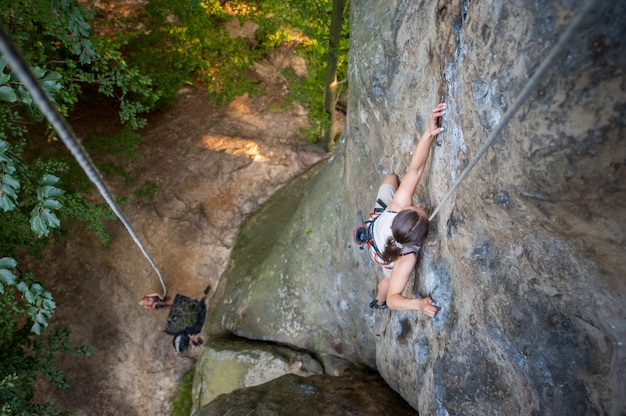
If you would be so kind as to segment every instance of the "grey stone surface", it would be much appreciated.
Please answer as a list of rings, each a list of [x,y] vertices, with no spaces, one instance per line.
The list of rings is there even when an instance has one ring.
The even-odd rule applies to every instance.
[[[389,385],[422,414],[608,414],[625,414],[626,268],[626,219],[624,114],[626,110],[625,56],[626,17],[624,2],[600,2],[545,77],[431,225],[428,241],[421,253],[416,275],[406,287],[406,295],[431,295],[442,309],[433,321],[416,312],[368,311],[378,275],[370,259],[351,242],[358,210],[368,214],[383,173],[404,171],[430,110],[442,97],[448,104],[444,134],[431,152],[431,160],[416,197],[432,212],[486,140],[558,38],[586,2],[564,0],[551,2],[449,1],[429,2],[352,0],[351,9],[350,93],[348,127],[334,155],[287,209],[279,212],[280,200],[249,220],[233,249],[233,257],[222,279],[209,321],[213,327],[254,339],[282,342],[322,354],[329,354],[377,368]]]
[[[286,374],[292,374],[304,377],[312,375],[324,374],[321,364],[308,354],[295,351],[285,347],[230,337],[232,338],[217,338],[209,341],[200,352],[197,363],[197,370],[194,374],[194,381],[192,393],[192,413],[222,394],[227,394],[237,389],[256,386],[278,378]]]
[[[262,416],[300,415],[305,416],[328,415],[350,415],[355,416],[382,415],[417,416],[417,412],[402,400],[397,394],[387,387],[380,376],[365,372],[353,371],[343,376],[337,377],[325,375],[316,375],[305,378],[290,374],[261,385],[237,390],[220,396],[194,413],[194,416],[222,415],[239,416],[253,415]]]

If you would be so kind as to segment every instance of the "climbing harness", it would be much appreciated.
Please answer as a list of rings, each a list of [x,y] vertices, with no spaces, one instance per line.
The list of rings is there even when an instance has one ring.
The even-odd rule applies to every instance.
[[[393,263],[388,263],[383,260],[382,253],[375,242],[374,233],[374,226],[375,222],[385,210],[387,206],[382,200],[377,199],[377,203],[381,207],[376,207],[369,217],[369,221],[364,221],[363,216],[361,211],[358,212],[359,226],[358,224],[353,233],[353,239],[362,251],[367,246],[372,259],[378,265],[389,270],[393,268]],[[400,256],[404,256],[413,253],[417,254],[420,249],[419,245],[414,246],[413,245],[404,247]]]
[[[528,81],[514,102],[504,115],[501,121],[493,130],[486,141],[467,167],[462,172],[457,180],[430,216],[429,221],[434,219],[442,207],[448,200],[469,173],[483,156],[499,135],[502,130],[512,118],[523,103],[529,96],[540,80],[546,73],[555,60],[571,39],[578,31],[585,18],[590,12],[596,8],[596,4],[599,0],[590,0],[584,8],[572,21],[552,48],[541,64]]]
[[[359,220],[359,224],[355,229],[353,233],[353,239],[362,251],[367,246],[374,262],[382,267],[390,268],[382,258],[382,253],[377,246],[374,237],[374,225],[376,220],[385,209],[387,205],[379,199],[376,202],[383,208],[375,208],[373,212],[370,215],[368,221],[364,221],[361,210],[358,214]]]
[[[163,297],[165,297],[167,290],[159,270],[130,224],[121,211],[118,205],[108,190],[96,168],[83,147],[78,141],[74,133],[64,118],[58,111],[34,76],[32,72],[9,37],[4,28],[0,26],[0,52],[4,55],[11,66],[12,71],[16,73],[25,87],[29,91],[34,102],[57,132],[61,139],[88,177],[96,186],[102,196],[116,215],[124,225],[132,238],[157,274],[163,290]]]

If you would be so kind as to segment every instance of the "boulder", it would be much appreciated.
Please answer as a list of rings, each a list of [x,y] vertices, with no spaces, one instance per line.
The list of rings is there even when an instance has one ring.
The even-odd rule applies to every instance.
[[[245,340],[241,338],[217,338],[209,341],[202,349],[197,361],[192,392],[192,413],[222,394],[226,394],[240,388],[260,385],[287,374],[306,376],[317,374],[323,374],[322,366],[310,355],[292,350],[287,347]]]
[[[239,389],[231,393],[221,395],[194,413],[193,416],[225,415],[238,416],[253,415],[262,416],[291,415],[330,415],[377,416],[381,415],[418,416],[417,412],[413,409],[388,387],[378,375],[365,372],[355,371],[340,377],[317,375],[305,378],[290,374],[286,375],[264,384],[254,387]]]

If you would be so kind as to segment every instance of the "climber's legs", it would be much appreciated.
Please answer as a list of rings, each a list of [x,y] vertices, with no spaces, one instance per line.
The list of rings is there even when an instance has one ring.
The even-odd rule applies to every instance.
[[[399,184],[398,180],[398,176],[395,174],[387,174],[384,178],[382,182],[383,184],[387,183],[391,185],[396,189],[398,188]]]

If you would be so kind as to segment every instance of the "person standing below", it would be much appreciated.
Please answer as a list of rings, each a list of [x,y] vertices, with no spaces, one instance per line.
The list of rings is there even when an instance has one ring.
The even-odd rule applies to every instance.
[[[390,308],[396,310],[418,310],[430,317],[434,317],[438,311],[431,298],[408,298],[401,295],[417,263],[419,250],[428,230],[428,216],[419,204],[413,205],[413,195],[422,177],[433,140],[444,128],[438,126],[438,119],[445,114],[446,104],[442,102],[430,112],[426,130],[417,144],[408,168],[400,184],[397,175],[392,174],[386,175],[379,189],[374,211],[370,217],[373,221],[372,227],[374,244],[370,244],[370,253],[377,264],[381,265],[384,275],[378,283],[376,298],[370,303],[370,308],[381,309]]]
[[[169,295],[163,298],[159,294],[155,293],[151,293],[144,296],[139,303],[141,305],[148,310],[156,310],[166,308],[170,308],[172,305],[164,303],[170,299]]]

